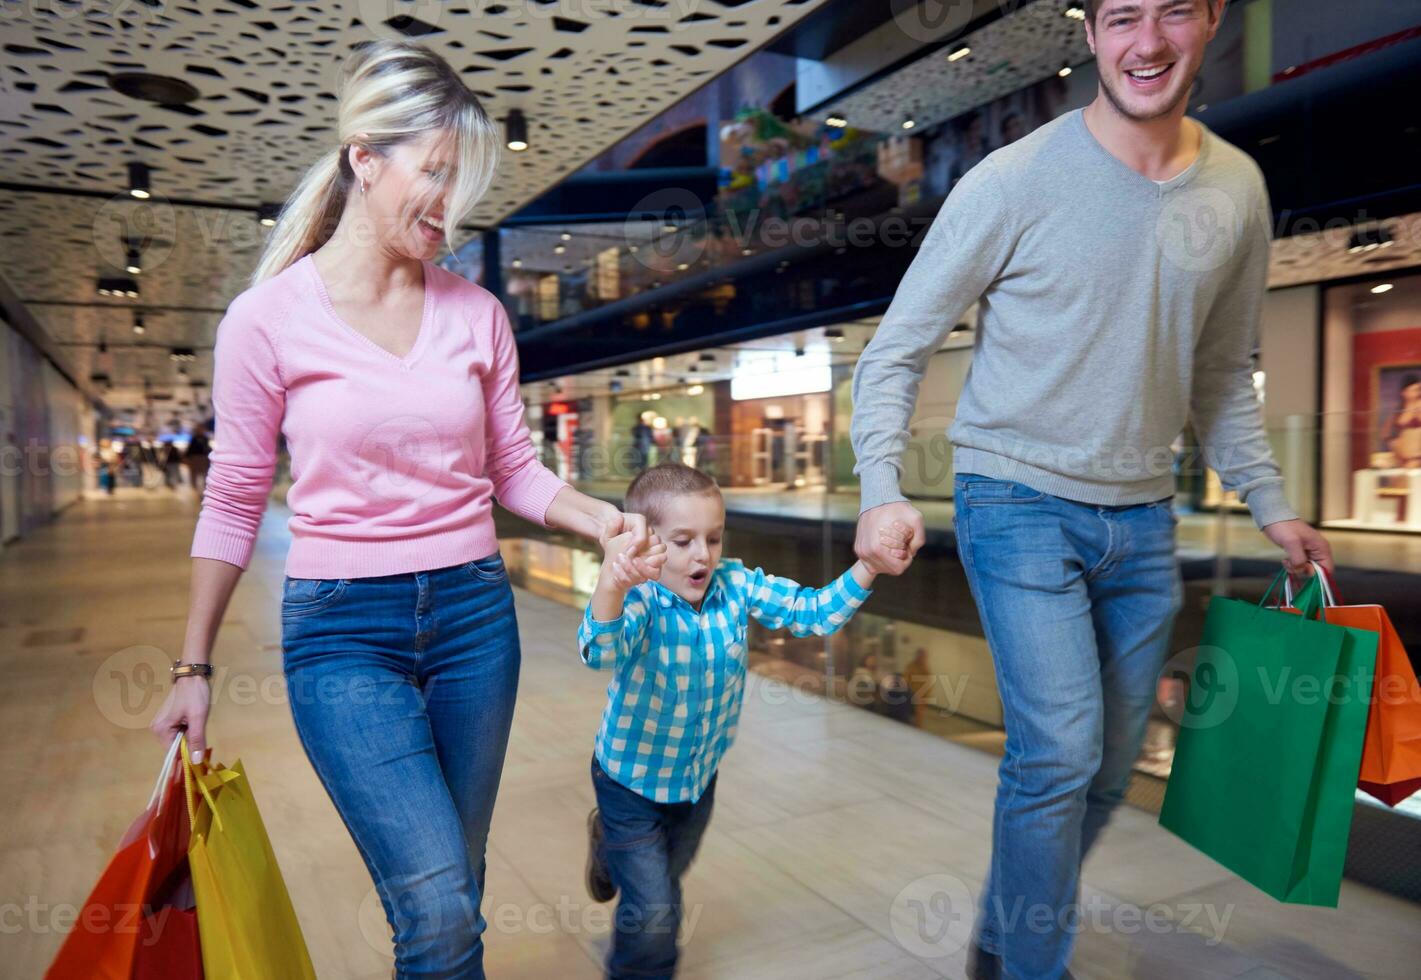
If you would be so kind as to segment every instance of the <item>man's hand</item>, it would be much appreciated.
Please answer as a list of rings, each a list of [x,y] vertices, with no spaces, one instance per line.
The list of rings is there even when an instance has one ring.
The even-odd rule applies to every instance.
[[[1330,546],[1322,534],[1303,520],[1295,519],[1269,524],[1262,529],[1265,536],[1285,552],[1284,563],[1289,573],[1299,577],[1306,577],[1312,573],[1311,562],[1315,561],[1321,564],[1329,575],[1334,573],[1332,556]]]
[[[875,574],[899,575],[906,570],[925,541],[925,528],[923,515],[908,502],[895,502],[877,506],[862,513],[859,518],[855,544],[855,554]]]

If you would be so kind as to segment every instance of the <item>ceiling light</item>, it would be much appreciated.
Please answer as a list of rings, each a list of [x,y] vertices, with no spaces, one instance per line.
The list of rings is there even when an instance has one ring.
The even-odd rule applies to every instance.
[[[683,263],[678,263],[677,268],[680,271],[685,271],[689,269],[689,263],[681,262]]]
[[[135,335],[141,335],[145,333],[144,319],[142,314],[135,314],[134,317],[132,329]]]
[[[563,242],[570,241],[572,237],[570,233],[563,232],[560,237]]]
[[[266,227],[272,227],[277,223],[280,207],[278,204],[267,202],[259,204],[258,211],[258,220],[261,226]]]
[[[1063,64],[1057,73],[1059,77],[1065,78],[1072,74],[1073,70],[1069,64]]]
[[[509,111],[505,120],[506,139],[508,148],[515,152],[522,152],[528,148],[527,122],[521,110],[515,108]]]
[[[689,396],[698,396],[704,392],[704,385],[696,384],[687,388],[686,393]]]
[[[1347,250],[1349,254],[1374,251],[1378,248],[1390,246],[1395,240],[1391,226],[1377,225],[1372,227],[1356,229],[1349,239]]]
[[[521,269],[523,266],[523,260],[515,258],[511,264],[514,269]]]
[[[149,176],[150,172],[148,166],[140,162],[135,161],[128,163],[129,185],[129,192],[132,197],[143,200],[149,199],[151,195],[150,190]]]
[[[835,113],[829,115],[825,121],[826,125],[833,128],[845,128],[849,125],[846,118],[839,114]]]
[[[553,250],[555,254],[560,255],[564,254],[567,250],[565,245],[559,244]]]
[[[140,253],[138,248],[133,246],[129,246],[126,251],[126,270],[129,274],[136,275],[141,274],[142,270],[141,265]]]
[[[1067,7],[1063,13],[1065,17],[1083,22],[1085,18],[1084,4],[1078,0],[1073,0]]]
[[[1382,283],[1371,288],[1371,293],[1379,295],[1390,291],[1394,288],[1394,284],[1390,283]]]
[[[962,45],[951,52],[948,56],[948,62],[955,62],[967,57],[971,54],[971,48],[966,45]]]
[[[913,119],[907,119],[902,122],[902,129],[906,130],[910,130],[914,128],[916,124]]]

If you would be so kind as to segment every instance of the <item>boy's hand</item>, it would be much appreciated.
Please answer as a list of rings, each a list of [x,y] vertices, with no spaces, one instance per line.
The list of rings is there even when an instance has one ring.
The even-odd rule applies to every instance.
[[[627,532],[608,539],[602,569],[602,578],[618,592],[623,593],[644,582],[659,579],[663,567],[667,559],[666,545],[654,534],[650,534],[645,548],[638,553],[635,549],[635,534]]]

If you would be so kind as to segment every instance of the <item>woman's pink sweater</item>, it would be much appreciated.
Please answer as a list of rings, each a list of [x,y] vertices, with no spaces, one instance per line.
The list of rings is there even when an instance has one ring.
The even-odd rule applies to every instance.
[[[190,554],[247,567],[274,477],[278,431],[284,434],[291,459],[290,528],[293,538],[284,571],[299,578],[367,577],[444,567],[487,556],[498,550],[491,510],[494,500],[525,518],[544,524],[547,507],[565,483],[538,462],[523,415],[516,349],[505,310],[487,290],[425,261],[425,303],[418,337],[408,356],[396,358],[338,317],[309,253],[281,273],[236,296],[217,328],[213,396],[216,423],[207,486]]]

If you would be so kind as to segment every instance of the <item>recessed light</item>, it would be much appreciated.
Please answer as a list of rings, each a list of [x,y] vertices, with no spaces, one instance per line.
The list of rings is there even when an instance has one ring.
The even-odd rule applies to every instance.
[[[971,48],[966,45],[962,45],[951,52],[948,56],[948,62],[955,62],[967,57],[971,54]]]
[[[1064,64],[1057,73],[1059,77],[1067,77],[1072,74],[1073,70],[1069,64]]]
[[[1382,283],[1371,288],[1371,293],[1380,295],[1390,291],[1394,288],[1394,284],[1390,283]]]
[[[909,130],[913,129],[916,125],[915,120],[911,119],[905,119],[902,124],[902,128],[905,130]]]

